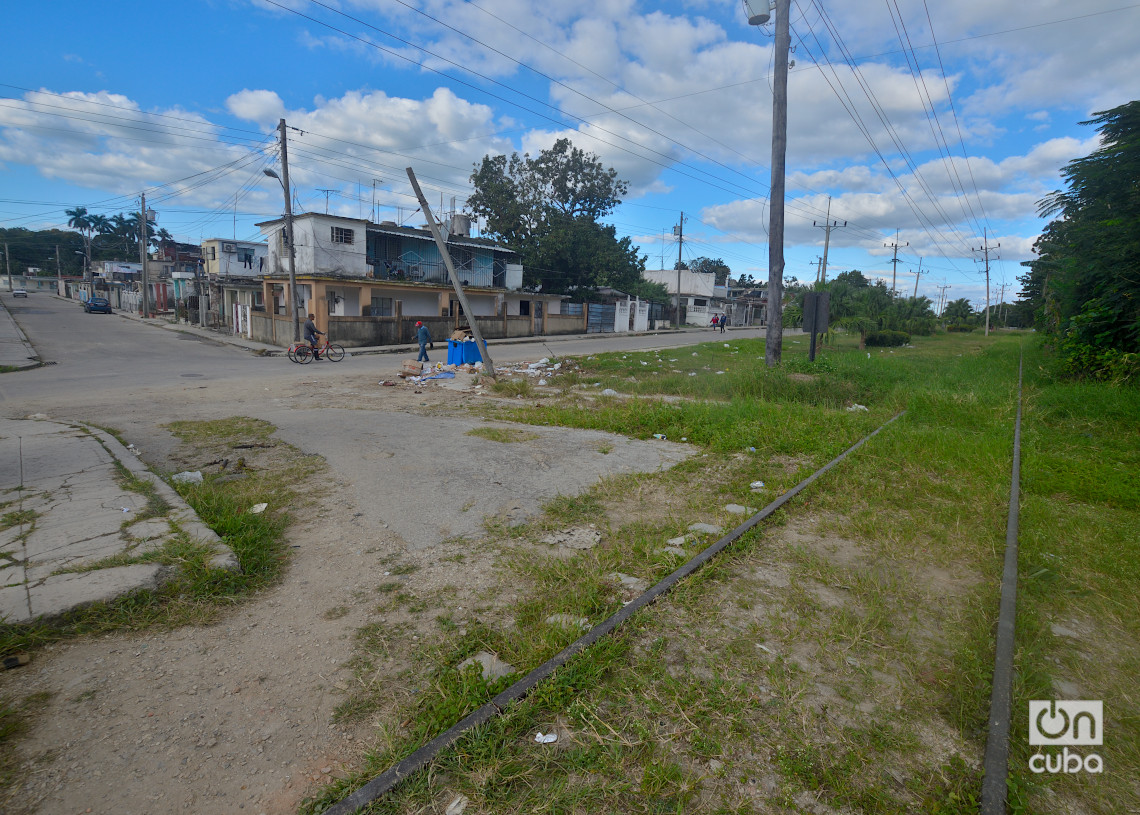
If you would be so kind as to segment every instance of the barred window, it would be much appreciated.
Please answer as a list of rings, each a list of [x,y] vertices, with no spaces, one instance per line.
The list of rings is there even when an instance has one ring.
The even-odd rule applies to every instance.
[[[354,230],[343,228],[333,226],[331,229],[331,239],[333,243],[344,244],[354,244]]]

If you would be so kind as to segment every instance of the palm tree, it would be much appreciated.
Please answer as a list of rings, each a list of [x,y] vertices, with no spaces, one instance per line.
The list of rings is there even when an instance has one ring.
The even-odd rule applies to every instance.
[[[64,211],[69,217],[68,226],[78,230],[83,238],[85,259],[84,280],[89,282],[91,274],[91,245],[94,230],[91,219],[86,208],[78,205],[75,209]]]
[[[967,298],[960,298],[947,304],[942,315],[943,319],[952,323],[968,323],[973,315],[973,311]]]

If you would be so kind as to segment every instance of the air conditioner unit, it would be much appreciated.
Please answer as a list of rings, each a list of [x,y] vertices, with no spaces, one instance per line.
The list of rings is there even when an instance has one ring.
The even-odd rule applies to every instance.
[[[222,243],[222,251],[225,253],[234,253],[238,250],[235,243]]]

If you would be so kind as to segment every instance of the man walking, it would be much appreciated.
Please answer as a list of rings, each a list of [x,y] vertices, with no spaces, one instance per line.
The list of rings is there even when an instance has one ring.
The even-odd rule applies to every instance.
[[[429,329],[424,325],[422,321],[416,321],[417,335],[417,341],[419,345],[419,355],[416,361],[423,362],[430,362],[427,353],[427,348],[431,340]]]

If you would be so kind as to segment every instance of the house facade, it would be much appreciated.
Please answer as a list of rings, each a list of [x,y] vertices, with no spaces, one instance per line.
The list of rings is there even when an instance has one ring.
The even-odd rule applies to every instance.
[[[496,338],[563,332],[560,320],[562,296],[522,291],[523,270],[516,253],[493,242],[468,235],[461,229],[447,235],[447,246],[472,312],[463,314],[438,247],[428,229],[309,212],[293,218],[296,259],[297,309],[299,320],[312,313],[319,329],[328,333],[331,340],[347,346],[398,344],[412,341],[416,321],[423,321],[439,340],[475,319],[485,337]],[[248,332],[251,337],[281,345],[292,340],[292,320],[289,310],[289,252],[282,218],[258,224],[268,241],[261,284],[263,311],[251,310]],[[580,321],[572,320],[574,332]]]
[[[688,270],[647,270],[642,274],[646,280],[664,285],[671,297],[675,297],[680,286],[680,303],[685,325],[708,326],[713,316],[724,313],[725,296],[723,290],[718,294],[714,273],[701,273]]]
[[[264,309],[264,296],[261,278],[267,269],[268,245],[264,242],[243,241],[219,238],[203,240],[202,247],[203,270],[210,282],[210,308],[220,325],[231,326],[242,322],[242,314]]]

